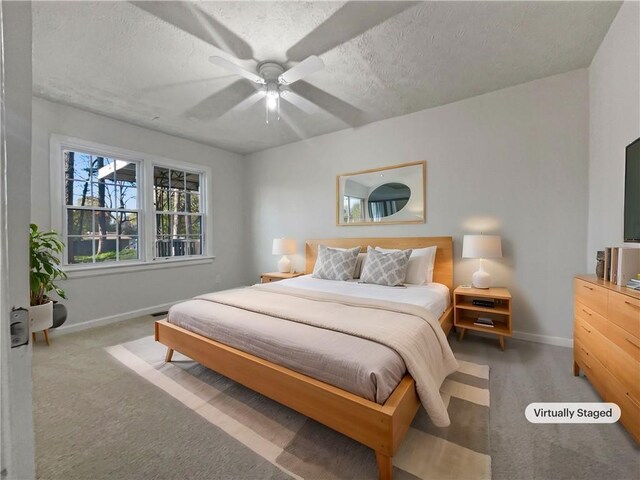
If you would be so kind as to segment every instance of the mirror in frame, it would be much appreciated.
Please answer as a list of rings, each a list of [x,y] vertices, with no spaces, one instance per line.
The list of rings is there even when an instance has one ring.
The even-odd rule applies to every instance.
[[[336,179],[336,225],[341,226],[425,223],[426,219],[426,161],[421,161],[338,175]]]

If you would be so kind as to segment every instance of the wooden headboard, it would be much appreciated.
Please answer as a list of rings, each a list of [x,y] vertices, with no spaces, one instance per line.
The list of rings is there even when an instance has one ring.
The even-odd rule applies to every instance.
[[[315,239],[306,241],[306,260],[305,273],[312,273],[315,265],[319,245],[324,245],[336,248],[352,248],[360,245],[361,251],[366,252],[368,246],[395,249],[423,248],[437,245],[433,282],[444,284],[452,291],[453,287],[453,237],[390,237],[388,238],[349,238]]]

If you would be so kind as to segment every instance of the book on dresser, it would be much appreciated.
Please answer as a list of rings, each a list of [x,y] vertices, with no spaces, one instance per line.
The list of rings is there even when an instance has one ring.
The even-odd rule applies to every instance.
[[[636,290],[640,290],[640,280],[636,279],[631,279],[627,282],[626,287],[628,288]]]
[[[617,269],[618,251],[618,247],[612,247],[611,250],[611,256],[610,271],[609,280],[613,283],[617,283]]]
[[[606,247],[604,251],[605,251],[604,266],[604,279],[605,281],[609,281],[611,277],[610,276],[611,256],[611,252],[612,248],[610,247]]]
[[[622,247],[618,248],[617,285],[626,285],[631,279],[635,279],[638,273],[640,273],[640,248],[626,247]]]
[[[604,280],[609,281],[617,285],[626,285],[632,279],[636,279],[640,272],[640,248],[636,247],[606,247],[604,259],[605,263],[604,274]]]

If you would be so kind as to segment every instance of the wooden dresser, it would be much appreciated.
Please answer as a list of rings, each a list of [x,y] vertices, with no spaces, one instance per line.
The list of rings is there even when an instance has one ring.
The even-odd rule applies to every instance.
[[[640,443],[640,291],[636,291],[598,279],[594,276],[577,276],[574,280],[574,375],[578,376],[581,369],[605,401],[616,403],[622,409],[621,422],[636,441]]]

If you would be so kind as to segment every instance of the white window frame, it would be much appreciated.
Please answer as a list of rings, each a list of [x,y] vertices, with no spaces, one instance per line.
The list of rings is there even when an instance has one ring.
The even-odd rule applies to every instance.
[[[187,163],[178,161],[171,161],[168,163],[155,157],[149,164],[149,168],[144,171],[147,176],[147,184],[150,186],[147,198],[148,204],[152,210],[149,211],[153,217],[151,224],[150,238],[151,260],[156,261],[178,261],[182,259],[186,259],[201,258],[207,251],[209,242],[207,233],[210,222],[208,218],[206,205],[208,197],[207,195],[206,180],[207,175],[202,167]],[[157,212],[154,206],[154,179],[153,175],[155,167],[158,167],[200,175],[200,215],[202,216],[201,225],[203,251],[202,255],[162,257],[155,257],[156,217]]]
[[[138,225],[138,245],[139,259],[116,262],[107,262],[80,264],[66,264],[67,256],[66,245],[63,258],[64,268],[70,277],[82,277],[107,274],[123,273],[133,271],[209,263],[215,258],[212,252],[213,229],[209,207],[212,200],[209,194],[212,176],[211,167],[151,155],[71,137],[51,134],[50,148],[51,228],[59,233],[67,244],[66,207],[64,197],[65,176],[64,163],[64,150],[73,150],[94,155],[130,161],[138,163],[138,194],[137,199],[139,212]],[[155,166],[201,174],[201,199],[200,204],[202,219],[201,229],[203,246],[202,255],[154,258],[155,254],[154,242],[155,238],[155,217],[153,173]]]
[[[351,223],[351,199],[361,200],[361,207],[362,211],[361,218],[358,222],[363,222],[367,220],[368,216],[366,208],[367,208],[367,202],[365,198],[359,197],[358,196],[343,194],[343,210],[344,208],[344,199],[346,199],[348,207],[346,212],[347,216],[345,223]]]

